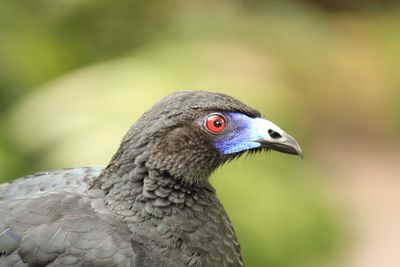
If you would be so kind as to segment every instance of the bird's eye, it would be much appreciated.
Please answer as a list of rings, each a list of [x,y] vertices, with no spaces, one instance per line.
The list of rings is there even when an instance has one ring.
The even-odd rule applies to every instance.
[[[225,128],[226,124],[225,118],[221,115],[217,114],[213,114],[208,117],[206,121],[206,127],[208,131],[214,134],[219,134],[223,132]]]

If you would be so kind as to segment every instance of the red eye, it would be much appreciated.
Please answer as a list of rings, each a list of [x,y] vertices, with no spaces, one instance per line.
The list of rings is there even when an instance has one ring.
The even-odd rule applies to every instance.
[[[212,115],[207,118],[206,125],[207,128],[211,133],[218,134],[224,131],[226,125],[225,118],[222,116],[217,114],[213,114],[215,115]]]

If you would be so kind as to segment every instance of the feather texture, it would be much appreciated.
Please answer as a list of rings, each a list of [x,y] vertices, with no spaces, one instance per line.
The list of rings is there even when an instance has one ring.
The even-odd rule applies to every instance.
[[[201,123],[210,112],[235,112],[247,118],[261,117],[258,112],[237,100],[226,95],[202,91],[187,91],[173,94],[163,99],[141,117],[132,127],[123,139],[120,146],[106,168],[90,167],[59,170],[31,175],[0,186],[0,266],[171,266],[244,266],[238,241],[229,218],[208,181],[209,175],[222,164],[236,157],[242,153],[222,154],[215,145],[217,138],[206,131]]]

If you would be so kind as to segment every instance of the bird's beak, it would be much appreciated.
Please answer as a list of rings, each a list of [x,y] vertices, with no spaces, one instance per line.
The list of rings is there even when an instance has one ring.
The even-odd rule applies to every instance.
[[[264,119],[258,118],[257,120],[257,124],[258,137],[256,141],[261,144],[261,147],[266,148],[285,153],[296,155],[303,156],[301,147],[296,140],[273,123],[269,121]]]
[[[288,134],[284,132],[282,132],[278,138],[271,138],[259,140],[262,146],[273,150],[289,154],[298,155],[302,158],[302,150],[300,146],[294,138]]]

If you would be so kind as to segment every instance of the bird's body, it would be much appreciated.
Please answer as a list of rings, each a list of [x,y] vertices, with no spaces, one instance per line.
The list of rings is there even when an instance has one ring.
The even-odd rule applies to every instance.
[[[201,91],[188,91],[174,94],[165,98],[142,116],[124,138],[119,149],[105,169],[99,167],[67,169],[31,175],[0,186],[0,267],[5,266],[243,266],[240,247],[231,223],[208,180],[209,175],[220,165],[246,151],[268,148],[294,154],[300,154],[299,148],[292,138],[275,126],[266,130],[278,135],[268,141],[262,140],[257,132],[261,119],[259,113],[238,101],[225,95]],[[280,142],[270,140],[280,138]]]

